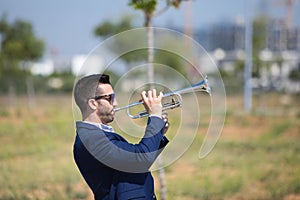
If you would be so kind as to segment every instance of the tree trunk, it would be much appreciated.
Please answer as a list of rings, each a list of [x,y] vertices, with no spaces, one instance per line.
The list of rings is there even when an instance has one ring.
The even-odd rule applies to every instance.
[[[146,14],[146,20],[145,25],[147,29],[147,33],[148,49],[148,80],[150,84],[151,87],[153,87],[152,85],[154,81],[154,71],[153,67],[154,57],[154,48],[153,50],[154,36],[153,29],[151,20],[152,16],[151,14]]]
[[[146,13],[145,16],[145,25],[147,29],[148,52],[148,80],[151,88],[153,88],[154,78],[154,70],[153,66],[154,58],[154,48],[153,50],[154,42],[154,30],[152,26],[152,14]],[[160,199],[162,200],[166,200],[167,198],[167,192],[165,180],[165,172],[163,167],[161,167],[163,163],[162,160],[161,156],[160,155],[157,159],[157,163],[159,168],[159,173],[160,193]]]
[[[31,111],[35,105],[35,93],[34,86],[32,78],[28,76],[26,79],[27,94],[28,100],[28,107]]]
[[[9,100],[8,104],[9,102],[9,108],[12,112],[14,110],[16,103],[15,101],[16,97],[16,91],[15,86],[11,78],[10,77],[8,81],[9,87],[8,85],[9,89],[9,92],[8,90],[9,95],[8,102]]]
[[[30,71],[31,65],[31,63],[27,61],[22,62],[22,64],[23,69],[25,75],[26,73],[25,81],[26,85],[26,89],[28,101],[28,106],[29,110],[33,109],[33,108],[35,105],[35,95],[34,84],[30,73],[27,72]]]

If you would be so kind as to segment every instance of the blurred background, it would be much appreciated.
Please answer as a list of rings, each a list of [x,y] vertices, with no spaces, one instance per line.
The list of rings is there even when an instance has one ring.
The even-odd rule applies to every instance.
[[[200,160],[197,156],[210,119],[209,114],[203,116],[204,124],[200,126],[195,141],[186,153],[176,162],[166,168],[165,177],[168,199],[300,199],[300,144],[300,0],[199,0],[189,1],[171,0],[127,1],[117,0],[113,2],[105,0],[75,1],[0,0],[0,186],[0,199],[92,199],[91,193],[78,172],[72,157],[72,145],[75,133],[72,112],[72,92],[74,81],[83,63],[92,49],[109,37],[129,29],[147,26],[163,27],[186,34],[202,45],[218,68],[224,83],[227,96],[227,110],[225,124],[220,138],[213,151],[204,159]],[[112,76],[113,84],[134,64],[143,62],[147,59],[144,52],[139,52],[137,56],[125,56],[106,72]],[[193,72],[176,57],[159,52],[155,54],[154,60],[172,67],[189,80],[193,78]],[[100,56],[92,59],[93,64],[105,67],[104,59]],[[176,128],[176,116],[170,116],[171,124]],[[156,182],[156,190],[159,195],[161,189],[160,182]],[[169,76],[165,71],[161,76]],[[175,45],[172,40],[169,45]]]

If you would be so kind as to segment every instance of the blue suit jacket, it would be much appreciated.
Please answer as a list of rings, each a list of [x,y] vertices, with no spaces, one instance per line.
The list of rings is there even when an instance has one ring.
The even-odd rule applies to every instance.
[[[150,167],[153,163],[163,147],[169,142],[163,135],[163,129],[166,123],[158,117],[150,117],[146,128],[145,135],[138,144],[130,144],[121,136],[112,132],[106,132],[91,124],[80,122],[76,123],[77,132],[73,151],[75,161],[82,175],[94,194],[95,199],[123,200],[132,199],[153,199],[154,189],[153,177],[149,171]]]

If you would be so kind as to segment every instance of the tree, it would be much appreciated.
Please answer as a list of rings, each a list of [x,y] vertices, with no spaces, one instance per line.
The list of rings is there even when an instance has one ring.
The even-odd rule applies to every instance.
[[[133,24],[133,18],[129,16],[124,16],[126,17],[121,18],[119,22],[106,21],[96,26],[94,30],[94,34],[100,37],[107,38],[110,36],[115,35],[122,32],[130,29],[135,28]],[[169,52],[161,50],[156,50],[154,54],[154,58],[153,59],[155,63],[163,64],[169,66],[173,68],[181,74],[186,75],[185,68],[181,67],[185,64],[183,59],[178,55],[173,54]],[[132,45],[136,43],[142,43],[145,39],[144,35],[138,33],[130,37],[115,37],[113,41],[113,45],[107,46],[110,51],[116,53],[120,52],[120,48],[128,48]],[[144,61],[148,59],[147,49],[138,49],[138,50],[130,52],[121,56],[120,58],[127,63],[135,62]],[[176,49],[177,52],[186,51],[182,46],[177,44],[176,40],[173,38],[165,37],[160,39],[160,43],[164,48],[169,49]],[[135,34],[135,32],[131,33]]]
[[[125,31],[132,28],[132,21],[130,16],[125,16],[127,17],[122,18],[120,22],[116,23],[113,23],[109,21],[107,21],[95,27],[94,33],[96,36],[100,36],[107,37],[116,34],[121,33],[119,32]]]
[[[154,49],[152,48],[154,40],[154,35],[152,25],[152,21],[153,17],[158,16],[164,12],[170,7],[173,6],[177,9],[182,1],[183,0],[166,0],[166,4],[164,8],[160,11],[156,11],[157,7],[157,0],[131,0],[129,4],[131,6],[135,9],[138,10],[142,10],[144,14],[144,17],[145,21],[144,25],[147,29],[148,51],[148,80],[151,85],[154,81],[154,72],[153,68],[154,56]],[[166,190],[164,176],[164,172],[163,168],[160,168],[159,172],[159,176],[161,188],[161,199],[164,200],[167,198],[166,195]],[[161,157],[159,157],[158,160],[158,164],[161,165],[162,159],[161,161]]]
[[[176,8],[178,8],[179,7],[182,0],[166,0],[165,2],[166,4],[164,8],[156,12],[158,3],[157,0],[131,0],[129,4],[131,6],[135,9],[137,10],[141,10],[144,14],[144,25],[147,29],[147,33],[148,45],[149,47],[153,46],[153,40],[154,40],[152,24],[153,17],[157,17],[158,16],[164,12],[169,8],[172,6]],[[148,78],[150,83],[153,83],[154,81],[153,60],[154,62],[154,52],[153,48],[148,48]]]
[[[158,16],[164,12],[169,8],[173,6],[173,7],[178,8],[183,0],[166,0],[165,3],[166,3],[165,7],[158,11],[156,11],[158,3],[157,4],[157,0],[131,0],[129,4],[131,6],[135,9],[138,10],[142,10],[144,14],[145,20],[144,26],[147,27],[151,27],[152,25],[152,18]]]
[[[9,92],[11,106],[13,106],[15,89],[14,80],[24,77],[26,80],[27,91],[29,99],[29,106],[31,106],[33,102],[33,97],[34,93],[32,81],[30,77],[30,62],[38,59],[43,56],[44,48],[44,44],[42,40],[37,38],[33,33],[33,29],[31,24],[25,21],[20,20],[16,20],[10,24],[7,20],[5,14],[0,21],[0,31],[2,42],[1,40],[0,63],[0,68],[1,76],[8,78]]]
[[[120,22],[118,22],[114,23],[110,21],[106,21],[103,23],[96,26],[94,30],[94,34],[97,36],[106,38],[110,36],[115,35],[124,31],[134,28],[132,24],[132,17],[128,16],[124,16],[126,17],[121,18]],[[135,42],[139,41],[140,34],[129,38],[124,39],[123,37],[116,37],[114,41],[115,43],[114,45],[110,45],[108,48],[113,52],[117,52],[119,51],[121,47],[128,47]],[[128,63],[136,61],[144,60],[145,59],[147,55],[145,50],[140,50],[137,52],[131,52],[122,56],[121,59]]]

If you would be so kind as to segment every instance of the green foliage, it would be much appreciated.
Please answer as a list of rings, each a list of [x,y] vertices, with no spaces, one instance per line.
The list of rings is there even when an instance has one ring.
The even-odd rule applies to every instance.
[[[131,6],[135,9],[138,10],[142,10],[144,14],[145,18],[145,27],[149,27],[152,26],[151,23],[153,17],[163,13],[164,12],[171,6],[177,8],[179,7],[182,0],[165,0],[166,4],[166,6],[162,9],[158,11],[156,10],[158,2],[157,0],[131,0],[129,4]]]
[[[101,24],[97,25],[95,29],[94,30],[94,34],[97,36],[104,37],[108,37],[133,28],[132,23],[131,25],[132,20],[131,17],[127,16],[129,17],[123,17],[120,22],[116,23],[112,23],[111,21],[107,21]]]
[[[131,6],[135,9],[138,10],[142,10],[143,12],[151,14],[155,12],[158,3],[157,0],[131,0],[129,4]],[[179,8],[180,5],[183,0],[165,0],[166,4],[166,7],[172,6],[176,8]]]
[[[268,24],[267,18],[263,17],[264,16],[260,16],[256,18],[253,23],[253,46],[252,44],[253,50],[253,74],[251,74],[255,77],[260,77],[260,69],[262,65],[263,65],[261,60],[259,57],[260,51],[264,49],[265,47],[265,43],[267,35],[267,22]]]
[[[146,13],[152,13],[154,12],[156,8],[157,2],[156,0],[131,0],[129,4],[131,6],[135,9],[140,10],[142,10]]]
[[[178,8],[179,8],[180,5],[183,0],[174,0],[170,1],[167,2],[170,2],[173,7]]]
[[[264,48],[265,48],[265,44],[267,31],[267,27],[268,21],[266,17],[260,16],[256,18],[253,23],[253,45],[254,53],[257,53]]]
[[[12,93],[21,88],[27,87],[27,91],[29,91],[29,86],[25,84],[26,78],[30,73],[29,69],[30,67],[30,62],[38,59],[42,57],[44,50],[44,44],[42,40],[37,38],[36,37],[33,32],[33,29],[31,24],[25,21],[17,20],[10,24],[7,20],[4,14],[0,20],[0,29],[1,39],[0,64],[0,83],[2,87],[0,88],[0,92],[7,92],[8,88],[10,88],[10,92]]]
[[[114,23],[110,21],[107,21],[97,26],[96,27],[94,32],[96,36],[103,37],[108,37],[122,32],[133,28],[132,22],[132,18],[130,17],[126,17],[126,16],[122,18],[120,22]],[[144,40],[139,35],[128,38],[120,37],[113,38],[115,39],[113,43],[114,44],[107,47],[113,52],[117,53],[125,48],[131,49],[130,48],[130,46]],[[147,55],[147,51],[145,50],[138,50],[136,51],[132,51],[121,56],[120,58],[128,63],[136,61],[144,60],[145,59]]]
[[[180,56],[173,53],[161,50],[157,50],[155,53],[155,63],[157,63],[168,66],[174,69],[180,74],[184,76],[188,75],[187,74],[186,70],[189,63]],[[158,72],[159,75],[162,72]],[[168,43],[171,44],[173,43]]]
[[[149,60],[150,57],[154,57],[153,55],[149,56],[150,52],[148,49],[140,49],[133,51],[129,52],[125,51],[136,44],[143,44],[148,41],[150,41],[154,38],[146,38],[145,36],[151,37],[149,33],[150,29],[147,29],[148,33],[144,35],[138,34],[129,38],[116,37],[112,43],[114,43],[107,48],[118,55],[121,55],[120,59],[122,59],[128,63],[133,62],[146,60],[148,54],[148,62],[154,62]],[[95,28],[94,32],[96,36],[105,37],[111,36],[126,30],[133,28],[131,21],[132,19],[128,17],[124,17],[119,23],[114,23],[107,21],[99,25]],[[145,16],[145,26],[148,27],[151,25],[151,21],[155,14],[158,2],[157,0],[131,0],[128,4],[137,10],[142,10]],[[171,55],[166,56],[168,52],[158,52],[158,54],[156,50],[155,59],[156,62],[160,62],[164,64],[174,68],[180,73],[185,75],[186,73],[184,70],[185,68],[179,58],[179,56]],[[166,0],[166,5],[165,9],[162,9],[160,13],[170,6],[179,7],[181,0]],[[171,46],[171,43],[167,44]]]
[[[6,59],[20,61],[31,61],[40,58],[43,54],[44,49],[44,45],[43,41],[39,39],[34,35],[32,26],[30,23],[20,20],[16,20],[13,24],[8,24],[8,23],[5,17],[2,17],[0,24],[0,32],[2,36],[1,46],[1,50],[0,55],[2,59]]]
[[[289,77],[292,81],[293,80],[297,81],[298,80],[299,82],[300,78],[300,69],[294,69],[290,72]]]

